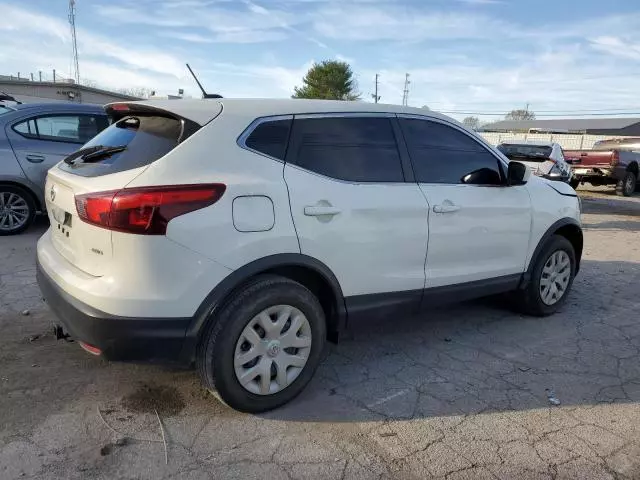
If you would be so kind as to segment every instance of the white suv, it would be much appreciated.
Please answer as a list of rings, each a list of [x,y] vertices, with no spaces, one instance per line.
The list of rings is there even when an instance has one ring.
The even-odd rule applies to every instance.
[[[578,197],[568,185],[531,176],[524,165],[509,161],[477,135],[447,117],[429,111],[356,102],[219,99],[117,103],[105,107],[115,122],[77,152],[49,171],[45,193],[51,227],[37,244],[38,279],[45,297],[63,329],[89,351],[113,360],[170,360],[196,364],[204,385],[238,411],[257,412],[279,407],[299,394],[314,374],[327,339],[335,342],[349,320],[392,312],[409,314],[436,303],[511,291],[521,309],[536,316],[554,313],[565,301],[579,267],[583,244]]]

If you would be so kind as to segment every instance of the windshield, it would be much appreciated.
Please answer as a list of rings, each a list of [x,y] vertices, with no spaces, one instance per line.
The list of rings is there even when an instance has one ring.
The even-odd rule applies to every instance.
[[[14,111],[16,111],[15,110],[9,107],[4,105],[0,105],[0,115]]]
[[[522,144],[502,144],[497,147],[507,158],[512,159],[517,158],[543,162],[548,159],[552,152],[552,146],[542,146]]]

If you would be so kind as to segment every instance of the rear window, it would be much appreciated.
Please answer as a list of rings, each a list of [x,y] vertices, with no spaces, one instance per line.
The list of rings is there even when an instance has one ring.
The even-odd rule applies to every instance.
[[[84,162],[81,156],[70,165],[64,162],[60,164],[60,169],[82,176],[91,177],[115,173],[148,165],[170,152],[179,142],[182,131],[182,120],[160,116],[128,116],[116,122],[89,141],[82,148],[97,146],[112,147],[127,147],[123,151],[100,157],[96,160]]]
[[[547,161],[552,152],[552,146],[541,146],[522,144],[524,145],[512,144],[501,144],[497,147],[508,159],[522,159],[528,161],[537,161],[542,162]]]

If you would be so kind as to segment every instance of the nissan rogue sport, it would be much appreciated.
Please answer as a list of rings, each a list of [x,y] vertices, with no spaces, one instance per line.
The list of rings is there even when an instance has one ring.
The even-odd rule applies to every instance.
[[[219,99],[114,103],[105,107],[114,123],[48,172],[45,194],[51,226],[39,241],[37,250],[38,282],[63,331],[91,353],[115,360],[162,360],[195,364],[204,385],[236,410],[258,412],[280,407],[300,393],[314,374],[327,340],[335,341],[353,319],[384,315],[411,314],[433,304],[507,292],[524,312],[541,317],[556,312],[566,300],[579,266],[583,244],[578,197],[569,185],[533,176],[523,164],[510,161],[476,134],[443,115],[421,109],[359,102]]]

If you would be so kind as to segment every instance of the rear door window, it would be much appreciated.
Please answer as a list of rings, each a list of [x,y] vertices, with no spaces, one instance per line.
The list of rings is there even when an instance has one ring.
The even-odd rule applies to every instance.
[[[392,125],[389,118],[365,116],[361,117],[346,117],[295,118],[294,122],[292,145],[295,151],[288,158],[294,164],[311,171],[336,179],[355,182],[404,182],[404,177],[401,162]]]
[[[182,132],[182,121],[174,118],[152,115],[126,116],[110,126],[84,145],[83,149],[91,147],[126,147],[121,151],[107,155],[95,157],[89,161],[83,161],[83,157],[79,157],[70,164],[64,162],[59,165],[61,169],[78,175],[91,177],[115,173],[148,165],[162,157],[172,150],[179,143]]]
[[[108,119],[105,115],[71,114],[53,114],[51,115],[41,115],[25,120],[13,125],[13,130],[24,137],[37,140],[84,144],[101,131],[108,126]]]

